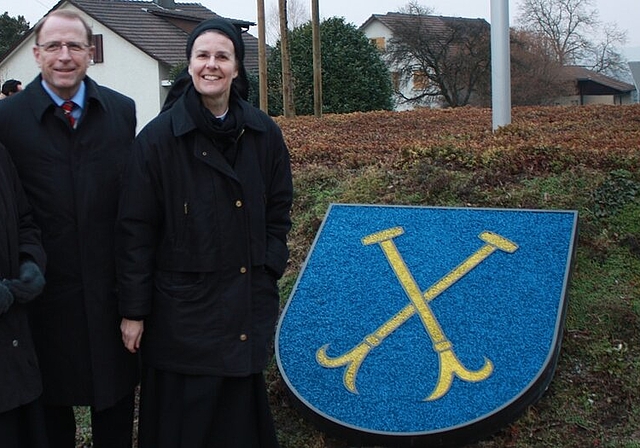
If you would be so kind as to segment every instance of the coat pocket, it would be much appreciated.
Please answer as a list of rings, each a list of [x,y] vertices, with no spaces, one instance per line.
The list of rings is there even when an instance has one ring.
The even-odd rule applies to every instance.
[[[159,290],[168,292],[173,291],[188,291],[192,289],[196,290],[202,288],[206,274],[203,272],[190,272],[168,271],[156,271],[156,286]]]
[[[155,292],[151,319],[152,335],[164,341],[165,346],[175,349],[174,354],[178,356],[204,352],[219,338],[224,335],[228,324],[227,319],[228,312],[225,308],[218,286],[219,275],[214,272],[193,272],[157,271],[155,279]]]

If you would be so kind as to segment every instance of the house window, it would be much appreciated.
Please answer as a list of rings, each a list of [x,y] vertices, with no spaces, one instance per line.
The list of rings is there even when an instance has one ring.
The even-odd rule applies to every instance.
[[[370,41],[373,44],[380,50],[385,50],[386,45],[385,38],[383,37],[378,37],[376,38],[371,38]]]
[[[413,90],[423,91],[428,89],[429,83],[429,79],[424,71],[419,70],[413,72]]]
[[[94,51],[93,62],[97,64],[98,63],[104,63],[103,40],[103,35],[99,34],[93,34],[93,44],[95,48]]]
[[[391,73],[391,75],[392,85],[395,92],[399,92],[400,90],[400,84],[401,76],[399,72],[396,71]]]

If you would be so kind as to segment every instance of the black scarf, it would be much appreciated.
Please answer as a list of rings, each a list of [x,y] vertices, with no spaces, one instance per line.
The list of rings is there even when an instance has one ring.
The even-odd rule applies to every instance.
[[[217,119],[203,104],[200,96],[192,85],[187,88],[185,95],[185,103],[187,110],[194,121],[199,131],[208,137],[213,145],[225,158],[232,167],[235,165],[238,149],[237,142],[242,130],[244,123],[241,105],[232,90],[229,105],[229,109],[224,119]]]

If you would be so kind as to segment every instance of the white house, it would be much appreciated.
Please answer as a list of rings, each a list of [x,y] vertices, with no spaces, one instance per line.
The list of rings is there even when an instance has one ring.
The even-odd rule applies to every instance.
[[[186,62],[185,48],[188,35],[201,21],[218,15],[197,3],[175,3],[171,0],[143,1],[115,0],[62,0],[51,9],[71,9],[80,13],[92,28],[96,50],[94,64],[88,69],[88,75],[101,84],[114,89],[134,99],[137,109],[138,130],[158,114],[170,87],[170,71],[172,67]],[[32,27],[0,60],[0,83],[7,79],[19,79],[25,85],[35,78],[39,72],[31,50],[36,42]],[[245,32],[243,36],[246,47],[246,67],[248,71],[257,70],[257,38]],[[245,30],[254,24],[246,21],[232,20]]]
[[[428,15],[411,14],[392,12],[384,14],[375,14],[369,17],[359,29],[383,52],[383,56],[395,34],[401,34],[407,30],[414,30],[420,33],[427,29],[429,34],[436,36],[450,36],[454,29],[475,28],[479,26],[489,32],[491,26],[483,19],[477,19]],[[412,73],[405,75],[401,75],[397,67],[388,62],[389,67],[393,77],[393,85],[396,92],[394,99],[395,105],[395,110],[406,110],[419,106],[436,107],[440,105],[439,101],[427,100],[419,104],[406,102],[404,98],[414,97],[416,93],[427,89],[429,80],[424,72],[417,68]]]

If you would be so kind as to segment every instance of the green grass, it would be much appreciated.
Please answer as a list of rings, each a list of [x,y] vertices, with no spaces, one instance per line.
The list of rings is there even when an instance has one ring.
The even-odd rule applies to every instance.
[[[91,415],[89,407],[74,407],[74,413],[76,420],[76,444],[77,448],[90,448],[92,445],[91,420]]]

